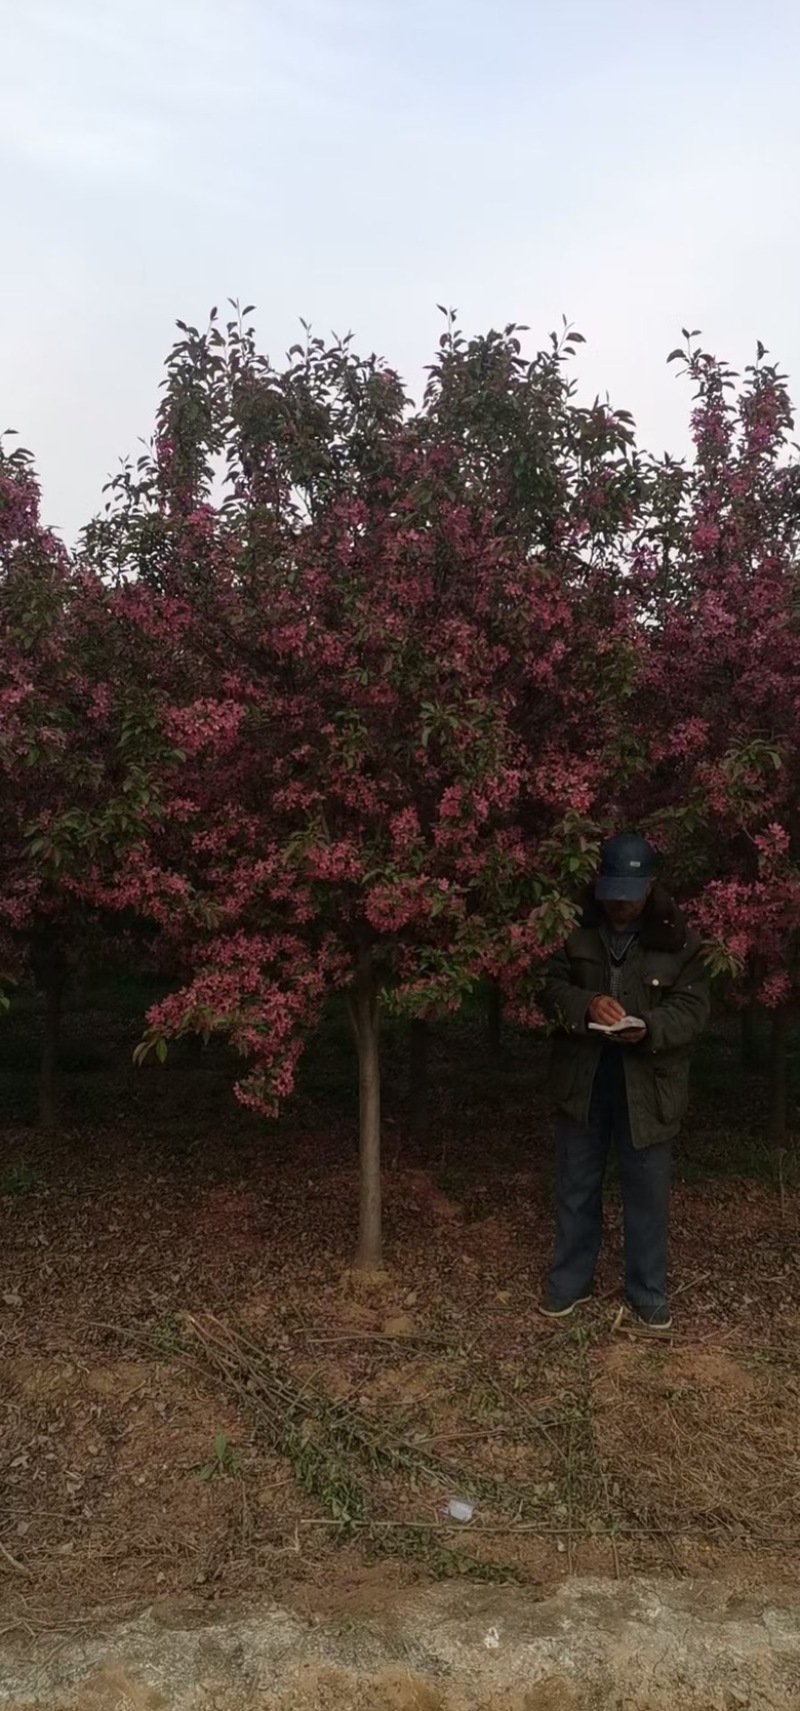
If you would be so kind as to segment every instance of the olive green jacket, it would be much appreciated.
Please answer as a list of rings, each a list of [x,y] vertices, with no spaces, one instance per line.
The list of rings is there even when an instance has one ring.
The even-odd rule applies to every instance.
[[[688,1104],[690,1048],[710,1018],[709,980],[697,935],[688,930],[673,900],[658,886],[647,904],[641,932],[631,947],[618,977],[617,998],[628,1014],[643,1018],[647,1026],[647,1036],[637,1045],[613,1044],[587,1027],[587,1008],[594,997],[611,993],[609,958],[601,931],[602,912],[592,898],[587,904],[581,925],[575,929],[562,949],[549,958],[541,1008],[558,1026],[553,1042],[549,1089],[559,1109],[582,1125],[587,1125],[594,1079],[604,1045],[623,1054],[633,1144],[640,1148],[675,1139]]]

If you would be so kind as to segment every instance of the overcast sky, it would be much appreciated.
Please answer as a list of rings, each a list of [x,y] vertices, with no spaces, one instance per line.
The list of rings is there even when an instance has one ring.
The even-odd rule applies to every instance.
[[[800,7],[793,0],[363,0],[0,0],[0,427],[13,425],[37,456],[47,517],[70,537],[98,506],[103,479],[151,428],[161,367],[176,316],[203,323],[210,306],[232,296],[256,303],[262,347],[278,357],[292,340],[301,314],[321,332],[352,328],[361,347],[379,350],[416,385],[440,328],[435,303],[455,304],[470,331],[518,318],[541,340],[565,312],[589,339],[581,361],[582,385],[631,408],[653,449],[684,447],[686,398],[664,360],[684,324],[701,327],[709,345],[744,365],[760,336],[800,383]]]

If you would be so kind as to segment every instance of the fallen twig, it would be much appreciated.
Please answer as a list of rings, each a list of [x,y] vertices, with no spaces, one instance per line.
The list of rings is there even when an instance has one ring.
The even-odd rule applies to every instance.
[[[696,1277],[685,1281],[671,1292],[673,1300],[690,1289],[697,1288],[705,1282],[713,1275],[711,1271],[707,1272]]]
[[[0,1556],[4,1562],[8,1564],[13,1571],[27,1578],[30,1578],[31,1571],[15,1557],[11,1553],[4,1544],[0,1540]]]
[[[452,1348],[459,1346],[451,1339],[428,1334],[410,1332],[399,1335],[368,1331],[355,1331],[343,1333],[319,1334],[304,1331],[299,1334],[302,1339],[314,1345],[324,1345],[358,1341],[363,1341],[393,1346],[400,1345],[424,1345],[440,1348]]]

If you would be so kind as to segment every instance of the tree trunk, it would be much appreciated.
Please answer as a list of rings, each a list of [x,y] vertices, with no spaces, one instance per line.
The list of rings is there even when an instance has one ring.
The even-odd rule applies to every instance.
[[[769,1141],[778,1161],[781,1165],[786,1144],[787,1122],[787,1080],[788,1011],[785,1006],[773,1011],[771,1031],[770,1052],[769,1120]]]
[[[357,974],[349,1003],[350,1016],[356,1042],[359,1068],[359,1144],[360,1166],[359,1227],[355,1264],[357,1269],[368,1271],[380,1270],[382,1263],[381,1143],[380,1098],[379,1007],[371,951],[366,948],[360,952]]]
[[[760,1007],[756,998],[750,998],[741,1013],[741,1060],[743,1070],[747,1073],[753,1073],[758,1069],[761,1059],[761,1039],[759,1025]]]
[[[492,980],[489,986],[487,998],[487,1041],[490,1054],[495,1058],[499,1058],[502,1048],[503,1008],[502,1001],[502,994],[499,984],[496,980]]]
[[[62,1002],[67,970],[64,954],[56,933],[49,923],[41,926],[34,939],[31,954],[31,966],[37,986],[44,997],[44,1030],[40,1066],[39,1095],[39,1122],[44,1129],[52,1131],[58,1124],[58,1057]]]
[[[41,1127],[51,1131],[56,1128],[58,1119],[57,1078],[62,988],[60,980],[54,971],[44,988],[45,1007],[44,1030],[40,1068],[39,1105],[39,1118]]]
[[[427,1022],[420,1018],[413,1018],[410,1023],[409,1036],[409,1079],[408,1092],[411,1123],[416,1133],[422,1135],[426,1132],[428,1123],[429,1059],[430,1028]]]

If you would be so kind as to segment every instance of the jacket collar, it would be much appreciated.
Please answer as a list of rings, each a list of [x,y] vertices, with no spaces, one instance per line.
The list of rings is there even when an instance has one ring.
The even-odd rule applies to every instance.
[[[678,954],[685,948],[687,941],[687,927],[686,920],[675,901],[662,885],[656,884],[650,895],[643,914],[641,929],[638,935],[638,942],[643,949]],[[599,929],[604,919],[602,908],[591,889],[584,895],[581,919],[581,926]]]

